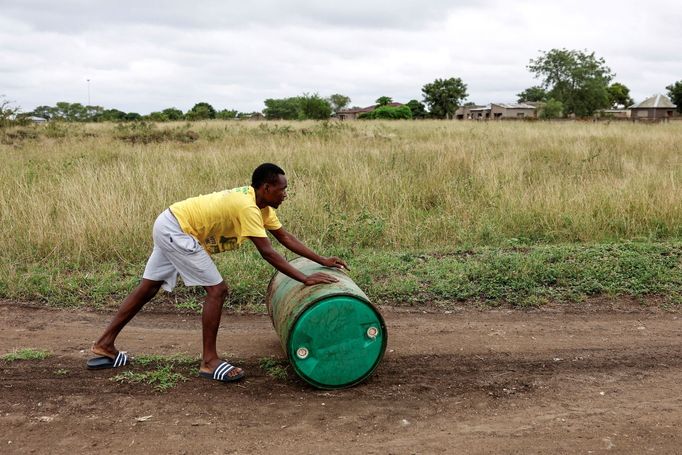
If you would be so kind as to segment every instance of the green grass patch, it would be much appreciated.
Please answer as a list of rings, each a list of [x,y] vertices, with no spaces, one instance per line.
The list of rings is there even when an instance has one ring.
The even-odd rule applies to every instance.
[[[514,239],[505,245],[416,251],[405,250],[397,251],[366,248],[353,251],[342,248],[330,249],[327,253],[340,255],[348,261],[351,268],[350,276],[373,302],[401,306],[437,305],[444,307],[465,304],[536,306],[548,302],[577,302],[596,296],[647,298],[655,297],[664,304],[677,307],[682,301],[682,242],[629,241],[597,244],[582,244],[578,243],[537,245]],[[98,268],[87,264],[61,264],[48,262],[12,267],[9,273],[1,273],[8,268],[0,263],[0,298],[34,300],[58,307],[82,306],[115,308],[138,283],[144,264],[143,259],[137,264],[126,263],[119,266],[108,261]],[[267,285],[274,271],[250,245],[239,250],[214,256],[218,267],[230,289],[227,307],[236,311],[265,312],[264,302]],[[179,284],[173,294],[173,305],[179,309],[199,312],[204,290],[197,287],[189,288]]]
[[[38,350],[30,348],[26,348],[24,349],[20,349],[4,355],[0,359],[2,360],[10,362],[21,360],[43,360],[49,357],[51,354],[50,352],[42,350]]]
[[[134,361],[136,365],[145,366],[153,365],[165,367],[168,366],[196,366],[200,361],[199,357],[194,357],[186,354],[178,353],[180,354],[164,355],[157,355],[153,354],[149,355],[143,354],[135,356]]]
[[[287,379],[288,375],[287,371],[289,366],[285,360],[280,360],[273,357],[264,357],[259,360],[259,365],[262,370],[269,376],[273,378],[281,381],[285,381]]]
[[[142,383],[152,386],[155,390],[163,392],[173,388],[178,382],[187,380],[187,377],[174,371],[171,365],[167,365],[148,372],[136,372],[128,370],[109,379],[120,383]]]

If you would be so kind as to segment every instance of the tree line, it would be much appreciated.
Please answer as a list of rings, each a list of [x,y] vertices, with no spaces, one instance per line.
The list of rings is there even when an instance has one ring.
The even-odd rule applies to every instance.
[[[614,82],[615,75],[603,59],[585,50],[551,49],[530,60],[527,68],[540,83],[517,94],[518,102],[539,102],[539,116],[543,118],[554,118],[568,116],[587,117],[602,109],[625,107],[634,104],[628,87],[620,82]],[[50,120],[59,120],[79,122],[148,120],[157,121],[228,119],[248,118],[262,113],[245,113],[227,109],[217,110],[207,102],[199,102],[185,113],[174,107],[144,115],[96,106],[85,106],[79,103],[58,102],[55,106],[39,106],[31,112],[22,115],[40,117]],[[358,116],[367,119],[391,119],[452,118],[459,107],[475,103],[463,103],[468,97],[467,86],[459,76],[433,80],[421,88],[422,100],[413,99],[403,105],[394,105],[391,97],[381,96],[376,101],[376,109]],[[299,96],[265,99],[264,118],[289,120],[328,119],[334,113],[347,109],[351,101],[350,97],[340,94],[323,97],[316,93],[305,93]],[[682,79],[666,87],[668,97],[677,105],[678,112],[682,113]],[[5,100],[0,106],[0,120],[16,113]]]

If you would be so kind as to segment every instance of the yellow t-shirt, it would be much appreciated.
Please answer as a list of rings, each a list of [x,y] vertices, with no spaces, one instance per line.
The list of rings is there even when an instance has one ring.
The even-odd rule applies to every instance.
[[[282,227],[273,208],[269,207],[260,210],[256,204],[254,187],[245,186],[190,198],[169,206],[172,212],[178,221],[183,231],[197,238],[207,252],[211,254],[238,248],[247,237],[267,237],[266,230],[276,230]]]

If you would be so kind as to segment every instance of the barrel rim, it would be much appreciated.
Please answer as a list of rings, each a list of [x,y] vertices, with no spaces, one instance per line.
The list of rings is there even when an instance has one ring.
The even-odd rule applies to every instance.
[[[371,368],[368,369],[366,373],[357,379],[344,384],[334,385],[323,384],[316,381],[306,375],[298,368],[296,363],[293,359],[293,349],[290,343],[290,337],[287,336],[285,353],[290,360],[292,367],[300,378],[315,387],[326,390],[334,390],[352,387],[359,384],[372,375],[384,357],[388,339],[388,333],[385,322],[381,313],[375,305],[367,299],[338,292],[331,295],[326,295],[314,301],[304,311],[300,311],[295,317],[291,325],[292,330],[295,328],[303,314],[326,300],[339,296],[356,298],[370,307],[378,318],[382,332],[382,343],[377,357]]]

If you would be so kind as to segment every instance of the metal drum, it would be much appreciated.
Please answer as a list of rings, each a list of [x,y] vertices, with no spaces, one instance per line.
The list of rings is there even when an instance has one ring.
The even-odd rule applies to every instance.
[[[385,324],[380,313],[363,292],[343,270],[324,267],[305,258],[297,258],[289,263],[306,275],[322,271],[339,279],[337,283],[308,286],[277,272],[269,284],[266,299],[269,314],[284,350],[297,374],[308,383],[316,387],[326,389],[338,389],[355,385],[370,376],[380,362],[386,348],[387,336]]]

